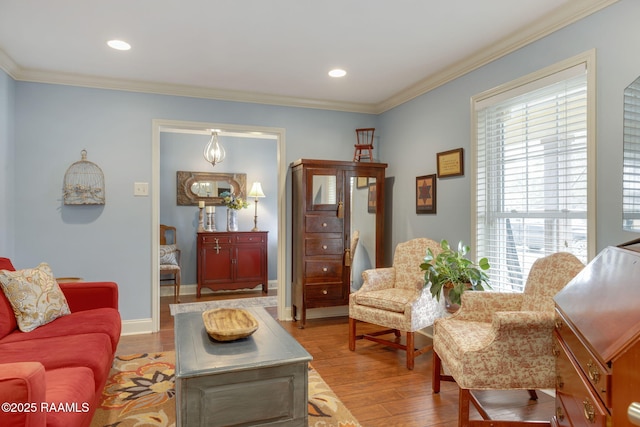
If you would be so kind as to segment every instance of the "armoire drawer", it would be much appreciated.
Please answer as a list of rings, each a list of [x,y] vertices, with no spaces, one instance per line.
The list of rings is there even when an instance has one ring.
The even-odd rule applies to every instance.
[[[612,407],[611,396],[611,374],[592,354],[582,343],[567,323],[563,319],[561,315],[557,312],[556,331],[569,350],[577,361],[582,371],[600,398],[607,407]]]
[[[328,216],[324,215],[305,215],[305,233],[343,233],[343,218],[339,218],[334,215]]]
[[[309,300],[338,299],[343,298],[343,288],[342,283],[322,283],[320,284],[306,284],[305,289],[306,299]]]
[[[341,238],[334,239],[328,238],[309,238],[305,240],[305,256],[332,255],[342,255],[343,251],[343,242]]]
[[[342,258],[336,258],[334,259],[306,260],[305,265],[304,277],[308,279],[310,278],[341,281],[342,275]]]
[[[556,388],[556,418],[561,426],[570,425],[574,427],[585,426],[605,427],[610,416],[609,412],[600,399],[595,393],[589,381],[583,374],[581,370],[573,361],[561,339],[556,334],[554,345],[557,351],[556,368],[557,381]],[[566,424],[566,418],[571,419],[571,424]]]

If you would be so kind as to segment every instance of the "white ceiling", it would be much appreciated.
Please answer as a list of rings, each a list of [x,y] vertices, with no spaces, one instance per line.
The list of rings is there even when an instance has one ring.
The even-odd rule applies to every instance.
[[[194,96],[367,112],[384,111],[613,3],[617,0],[210,0],[0,0],[0,67],[17,80],[72,84]],[[129,52],[118,52],[106,46],[106,41],[115,38],[126,40],[133,46]],[[349,73],[343,79],[331,79],[326,73],[333,67],[344,68]]]

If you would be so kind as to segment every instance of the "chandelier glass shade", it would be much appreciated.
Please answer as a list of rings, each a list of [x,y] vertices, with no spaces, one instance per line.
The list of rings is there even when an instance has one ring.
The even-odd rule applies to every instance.
[[[214,166],[224,160],[226,155],[224,148],[220,145],[217,132],[213,131],[211,138],[205,147],[203,154],[205,159]]]

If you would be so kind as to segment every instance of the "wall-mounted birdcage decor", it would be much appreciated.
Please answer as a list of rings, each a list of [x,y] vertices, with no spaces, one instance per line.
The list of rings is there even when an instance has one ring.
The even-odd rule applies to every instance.
[[[74,163],[68,168],[64,176],[63,197],[65,205],[101,205],[105,204],[104,174],[100,168],[95,164],[87,160],[87,151],[83,149],[81,152],[81,160]]]

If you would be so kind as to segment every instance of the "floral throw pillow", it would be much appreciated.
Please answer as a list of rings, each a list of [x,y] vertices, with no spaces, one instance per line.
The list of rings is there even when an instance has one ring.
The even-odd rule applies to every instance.
[[[160,245],[160,265],[178,265],[177,257],[176,254],[178,249],[176,245]]]
[[[35,268],[15,271],[0,270],[0,285],[11,305],[14,312],[19,329],[24,332],[29,332],[62,316],[71,314],[65,297],[56,280],[49,265],[42,263]]]

